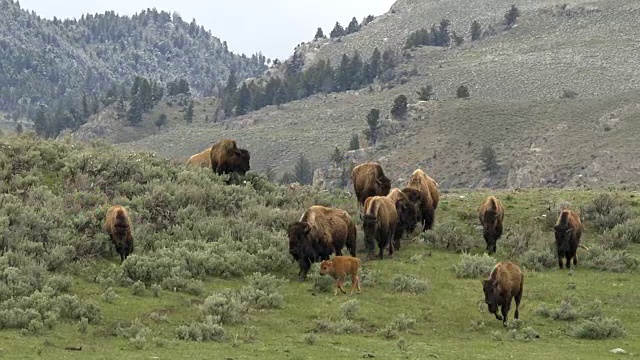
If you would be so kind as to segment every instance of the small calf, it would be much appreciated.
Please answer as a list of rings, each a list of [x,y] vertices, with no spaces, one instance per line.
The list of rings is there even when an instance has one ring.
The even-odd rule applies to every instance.
[[[337,295],[337,290],[339,289],[346,294],[346,292],[343,288],[345,277],[350,274],[352,281],[352,285],[350,295],[352,295],[356,286],[359,292],[361,291],[360,278],[358,274],[358,270],[360,266],[360,258],[349,256],[336,256],[329,260],[323,260],[321,264],[320,271],[320,275],[329,275],[336,280],[334,292],[334,296]]]

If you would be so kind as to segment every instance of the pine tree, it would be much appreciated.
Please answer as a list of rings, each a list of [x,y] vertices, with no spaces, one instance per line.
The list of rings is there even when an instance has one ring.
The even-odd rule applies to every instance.
[[[427,85],[426,87],[422,87],[417,93],[419,97],[419,100],[424,101],[429,101],[433,95],[434,94],[432,85]]]
[[[512,5],[510,9],[504,16],[504,21],[506,28],[510,28],[516,23],[517,19],[520,15],[520,12],[518,8],[514,5]]]
[[[309,161],[305,156],[301,154],[297,162],[294,167],[294,171],[293,176],[294,176],[294,180],[304,185],[307,184],[311,184],[313,177],[313,169]]]
[[[286,92],[285,85],[281,83],[274,97],[274,104],[280,109],[280,105],[286,102],[286,96],[287,96]]]
[[[337,146],[334,150],[330,158],[332,162],[333,161],[336,166],[340,166],[342,163],[344,159],[344,155]]]
[[[368,77],[368,81],[370,84],[374,80],[380,75],[381,71],[381,54],[378,48],[376,47],[373,51],[370,61],[369,72]]]
[[[471,33],[471,41],[476,41],[480,39],[482,34],[481,24],[478,21],[474,20],[471,25],[470,31]]]
[[[155,122],[155,126],[159,129],[167,123],[168,119],[166,114],[163,113],[159,115]]]
[[[23,131],[23,127],[21,123],[18,123],[16,126],[15,131],[18,135],[22,134]]]
[[[448,47],[450,44],[451,37],[449,31],[449,29],[450,21],[446,19],[442,19],[440,23],[438,31],[438,45],[444,47]]]
[[[369,127],[367,130],[367,136],[370,141],[370,145],[375,145],[378,139],[378,133],[381,126],[379,121],[380,111],[374,108],[367,114],[367,123]]]
[[[381,72],[383,73],[395,67],[395,60],[394,53],[389,49],[388,49],[383,52],[382,57],[382,65]]]
[[[463,85],[460,85],[457,90],[457,97],[463,99],[471,97],[469,91],[467,87]]]
[[[357,19],[354,17],[353,17],[346,30],[346,35],[351,34],[357,32],[359,29],[359,25]]]
[[[193,100],[191,100],[185,112],[184,119],[185,119],[187,123],[192,123],[194,116],[194,104]]]
[[[314,37],[314,40],[322,39],[326,37],[325,36],[321,27],[318,27],[317,31]]]
[[[360,147],[359,142],[359,138],[357,134],[353,134],[350,141],[349,146],[349,150],[358,150]]]
[[[338,86],[340,91],[344,91],[349,90],[352,82],[352,78],[350,68],[351,62],[347,54],[343,54],[341,60],[340,64],[337,71],[336,78],[336,82]]]
[[[40,107],[34,120],[34,127],[36,134],[42,136],[46,136],[48,123],[46,119],[44,109]]]
[[[350,61],[349,66],[350,81],[349,88],[352,89],[359,89],[363,81],[363,62],[357,50],[356,50],[353,55]]]
[[[341,37],[345,35],[346,34],[344,28],[339,24],[341,23],[337,22],[336,23],[333,30],[330,33],[330,38],[333,39]]]
[[[134,96],[131,101],[129,110],[127,112],[127,119],[132,125],[136,125],[142,122],[143,106],[138,96]]]
[[[456,46],[460,46],[464,43],[464,39],[463,37],[458,35],[456,32],[452,32],[451,34],[451,38],[453,39]]]
[[[247,83],[243,83],[238,92],[237,96],[237,100],[235,110],[236,115],[238,116],[246,114],[251,104],[251,94],[246,84]]]
[[[493,174],[499,167],[496,154],[494,150],[491,146],[487,145],[483,147],[480,157],[483,164],[483,171],[488,171]]]
[[[86,93],[84,93],[82,97],[82,115],[85,119],[89,117],[90,115],[90,111],[87,99]]]
[[[394,103],[391,109],[391,114],[394,118],[399,119],[403,119],[407,112],[408,102],[407,96],[403,95],[399,95],[394,99]]]
[[[116,105],[116,115],[118,119],[122,119],[125,115],[126,111],[126,107],[124,101],[122,97],[120,97]]]

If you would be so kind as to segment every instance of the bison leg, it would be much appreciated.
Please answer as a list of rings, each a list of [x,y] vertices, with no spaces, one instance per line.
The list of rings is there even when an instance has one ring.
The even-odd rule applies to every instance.
[[[565,257],[566,259],[566,267],[569,271],[570,269],[570,265],[571,259],[572,257],[570,253],[566,253]]]
[[[299,260],[300,271],[299,274],[299,281],[305,281],[307,276],[307,274],[311,266],[311,262],[310,261],[307,257],[304,257]]]
[[[345,277],[343,276],[339,278],[339,288],[343,294],[346,294],[346,290],[344,289],[344,285]]]
[[[353,295],[354,291],[357,288],[355,287],[359,287],[359,280],[357,275],[353,275],[351,276],[352,284],[350,291],[350,295]]]
[[[509,299],[509,301],[503,305],[501,306],[501,310],[502,316],[503,326],[507,326],[507,316],[510,309],[511,299]]]
[[[497,319],[502,321],[503,319],[503,317],[496,312],[494,314],[496,318]]]
[[[563,269],[564,267],[563,261],[564,255],[560,250],[558,253],[558,265],[560,269]]]
[[[575,269],[577,266],[577,256],[575,252],[574,252],[572,256],[573,258],[573,263]]]
[[[521,285],[519,292],[516,294],[515,298],[516,310],[515,308],[514,318],[517,319],[519,318],[519,306],[521,301],[523,289]]]

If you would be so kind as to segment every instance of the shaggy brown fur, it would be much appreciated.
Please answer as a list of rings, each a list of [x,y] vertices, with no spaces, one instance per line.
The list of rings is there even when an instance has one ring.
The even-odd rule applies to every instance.
[[[381,166],[378,163],[372,162],[357,165],[352,171],[351,178],[359,205],[362,207],[367,198],[373,196],[387,196],[391,187],[391,182],[385,175]]]
[[[501,202],[493,196],[488,196],[483,202],[478,210],[478,215],[480,222],[483,227],[483,236],[486,243],[486,249],[489,254],[492,254],[496,252],[496,242],[501,237],[503,230],[504,209]]]
[[[186,164],[188,165],[192,165],[202,167],[206,167],[211,168],[211,156],[210,154],[211,150],[211,146],[203,151],[194,155],[193,155],[187,160]]]
[[[212,146],[210,153],[210,160],[211,168],[218,174],[238,173],[243,176],[250,168],[250,154],[247,150],[238,148],[235,140],[223,139]]]
[[[120,254],[121,262],[125,260],[133,251],[132,222],[126,209],[118,205],[114,205],[108,209],[105,222],[105,230],[110,236],[112,242],[115,246],[117,252]]]
[[[488,280],[482,280],[483,289],[485,296],[485,302],[488,306],[489,312],[495,315],[496,319],[503,321],[503,325],[507,326],[507,315],[510,309],[512,299],[515,298],[516,308],[514,318],[518,320],[519,314],[519,306],[522,298],[524,277],[522,272],[518,266],[508,261],[497,263],[489,276]],[[496,312],[499,305],[501,309],[502,316]]]
[[[301,281],[305,280],[312,263],[327,260],[332,253],[341,256],[343,248],[346,244],[351,256],[356,256],[356,243],[357,229],[349,214],[343,210],[316,205],[310,207],[303,215],[299,221],[292,224],[288,227],[289,251],[300,267],[299,277]]]
[[[558,256],[558,264],[560,268],[563,268],[563,258],[566,258],[566,265],[567,269],[570,269],[570,262],[572,258],[574,267],[577,267],[577,248],[582,247],[587,250],[589,249],[579,244],[583,228],[579,215],[570,210],[563,210],[559,216],[556,224],[554,227],[556,249]]]
[[[334,292],[334,296],[337,295],[338,288],[339,289],[346,294],[346,292],[343,287],[345,279],[347,275],[351,275],[352,284],[350,292],[351,296],[356,288],[361,292],[360,279],[358,274],[358,270],[360,266],[360,259],[356,257],[346,256],[336,256],[329,260],[323,260],[320,267],[320,275],[329,275],[336,280]]]
[[[422,231],[430,230],[432,227],[435,220],[435,211],[439,202],[439,196],[437,183],[420,169],[416,169],[411,176],[406,187],[402,191],[406,194],[410,201],[414,203],[418,210],[418,217],[422,224]]]
[[[366,199],[364,206],[363,227],[365,238],[365,242],[368,252],[369,259],[373,257],[374,247],[374,241],[377,241],[379,249],[379,258],[383,260],[383,255],[384,249],[388,246],[389,256],[393,255],[394,247],[393,240],[398,221],[398,216],[395,204],[391,199],[385,196],[373,196]]]
[[[415,229],[417,222],[417,209],[414,203],[410,201],[406,194],[397,188],[393,188],[387,196],[395,203],[397,214],[398,212],[398,222],[394,236],[394,250],[400,250],[400,240],[404,233],[412,233]]]

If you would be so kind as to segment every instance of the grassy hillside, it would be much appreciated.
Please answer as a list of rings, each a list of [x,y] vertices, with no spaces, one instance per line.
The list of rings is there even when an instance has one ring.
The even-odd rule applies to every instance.
[[[640,323],[640,312],[635,304],[640,237],[638,192],[623,190],[536,190],[495,192],[506,205],[505,234],[499,241],[495,259],[480,255],[484,247],[474,210],[487,192],[443,192],[434,230],[426,235],[412,235],[393,259],[363,262],[363,292],[352,297],[332,295],[331,281],[316,274],[303,284],[296,281],[297,267],[290,261],[284,227],[312,204],[334,205],[349,210],[360,228],[355,199],[344,192],[318,193],[304,187],[293,191],[249,175],[241,185],[225,186],[221,178],[204,169],[190,169],[150,154],[120,152],[111,147],[95,143],[84,145],[67,140],[43,141],[26,136],[0,138],[0,226],[3,234],[0,283],[0,354],[11,359],[44,356],[54,359],[77,357],[175,358],[211,354],[219,358],[313,359],[324,351],[339,359],[353,357],[471,359],[510,356],[532,359],[542,356],[587,359],[603,359],[612,348],[621,347],[631,354],[640,351],[636,328]],[[480,282],[497,260],[516,260],[526,273],[521,319],[506,329],[485,310]],[[579,269],[570,272],[556,269],[550,227],[560,208],[569,206],[580,211],[587,227],[583,240],[591,251],[579,251]],[[134,222],[135,253],[121,265],[100,225],[110,203],[119,203],[129,208]]]
[[[634,40],[639,34],[635,22],[640,6],[634,1],[607,2],[603,1],[577,2],[563,9],[554,1],[519,4],[521,14],[516,27],[505,31],[500,23],[510,3],[477,0],[472,7],[463,1],[423,2],[399,1],[392,9],[358,32],[323,46],[320,40],[298,50],[311,55],[307,59],[333,58],[356,49],[363,55],[370,54],[373,47],[401,47],[410,32],[445,18],[451,19],[453,30],[468,37],[464,45],[452,48],[426,47],[408,51],[390,84],[371,86],[360,91],[315,96],[286,104],[279,109],[273,106],[218,124],[181,125],[120,145],[131,150],[150,150],[162,155],[184,160],[222,137],[234,137],[252,152],[252,168],[258,171],[271,167],[280,173],[291,170],[300,153],[305,154],[316,167],[326,166],[335,146],[345,150],[353,133],[362,134],[366,127],[365,116],[371,108],[380,108],[383,120],[383,135],[377,148],[367,150],[358,162],[370,159],[382,162],[393,180],[401,180],[416,167],[423,167],[445,187],[516,187],[636,184],[639,166],[637,141],[639,110],[637,60]],[[491,145],[497,153],[501,167],[494,175],[482,171],[479,155],[484,145]],[[401,93],[408,97],[411,110],[403,123],[388,119],[393,99]],[[484,27],[492,23],[499,34],[470,43],[467,32],[472,19],[480,21]],[[431,84],[439,101],[418,104],[417,90]],[[470,88],[470,100],[456,100],[456,88],[463,84]],[[571,99],[559,99],[565,89],[578,95]],[[175,111],[162,105],[161,111]]]

